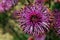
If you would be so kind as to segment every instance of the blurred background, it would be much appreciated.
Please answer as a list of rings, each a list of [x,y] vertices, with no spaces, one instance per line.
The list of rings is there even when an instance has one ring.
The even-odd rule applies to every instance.
[[[15,10],[19,10],[24,7],[25,4],[28,4],[28,1],[27,0],[20,0],[18,1],[17,5],[15,5],[14,7],[12,7],[12,9],[6,12],[3,13],[0,13],[0,40],[28,40],[29,37],[31,36],[27,34],[25,34],[23,31],[21,31],[22,29],[21,30],[18,24],[12,17],[12,14]],[[56,9],[60,9],[60,0],[57,2],[56,0],[45,0],[44,5],[45,5],[50,8],[49,9],[54,10],[56,8]],[[47,34],[46,40],[60,40],[60,38],[58,36],[56,36],[55,32],[53,31],[53,29],[52,30],[50,30],[50,32]],[[31,3],[34,3],[34,0],[29,0]],[[58,2],[59,2],[59,3]]]

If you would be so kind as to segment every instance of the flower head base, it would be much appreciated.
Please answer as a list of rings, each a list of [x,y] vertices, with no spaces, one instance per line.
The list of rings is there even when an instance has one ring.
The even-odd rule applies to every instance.
[[[41,18],[42,15],[40,14],[36,14],[36,12],[31,12],[33,13],[29,14],[29,21],[34,24],[42,20],[42,16]]]
[[[16,4],[17,4],[18,0],[0,0],[0,12],[3,12],[8,10],[11,9],[12,6]]]
[[[49,15],[50,15],[47,9],[48,8],[44,6],[39,4],[40,5],[35,4],[35,5],[24,6],[26,7],[19,12],[15,12],[15,14],[17,14],[19,18],[18,19],[17,21],[19,22],[20,26],[23,30],[24,32],[29,34],[33,35],[33,36],[42,34],[43,33],[44,34],[49,31],[49,27],[50,29],[49,24]]]

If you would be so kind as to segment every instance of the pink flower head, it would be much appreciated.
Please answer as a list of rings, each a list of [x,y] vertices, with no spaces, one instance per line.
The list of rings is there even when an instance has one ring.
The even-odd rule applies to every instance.
[[[49,15],[50,12],[48,12],[47,7],[44,6],[39,4],[40,5],[35,4],[35,5],[24,6],[26,7],[20,11],[16,11],[15,10],[14,15],[16,18],[16,14],[19,18],[16,20],[18,21],[20,26],[23,30],[24,32],[34,36],[37,35],[39,35],[43,33],[43,34],[49,31],[50,26],[49,25],[49,17],[50,13]]]
[[[56,10],[55,9],[54,14],[55,20],[54,18],[55,22],[54,27],[58,35],[60,35],[60,10]]]
[[[17,4],[18,0],[0,0],[0,12],[9,11],[7,10],[11,9],[12,6],[16,4]]]

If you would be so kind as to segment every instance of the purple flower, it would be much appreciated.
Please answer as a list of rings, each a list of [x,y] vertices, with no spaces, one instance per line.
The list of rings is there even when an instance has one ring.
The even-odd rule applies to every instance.
[[[60,35],[60,10],[54,10],[54,18],[55,16],[54,21],[55,19],[54,27],[58,35]]]
[[[20,26],[23,30],[24,32],[34,36],[37,35],[43,34],[49,31],[50,26],[48,25],[50,24],[49,21],[49,17],[50,13],[49,15],[50,12],[46,9],[48,8],[44,6],[39,4],[40,5],[34,4],[36,5],[30,5],[23,7],[25,8],[19,11],[15,11],[14,13],[14,17],[18,16],[16,17],[18,17],[17,21],[18,21]]]
[[[9,11],[7,10],[11,9],[11,7],[15,5],[16,3],[17,5],[18,0],[0,0],[0,12]]]

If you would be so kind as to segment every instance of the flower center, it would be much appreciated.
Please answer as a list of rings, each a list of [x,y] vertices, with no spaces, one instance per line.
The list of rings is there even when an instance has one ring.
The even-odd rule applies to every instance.
[[[35,23],[39,21],[39,17],[37,15],[33,15],[30,17],[30,21],[33,23]]]

